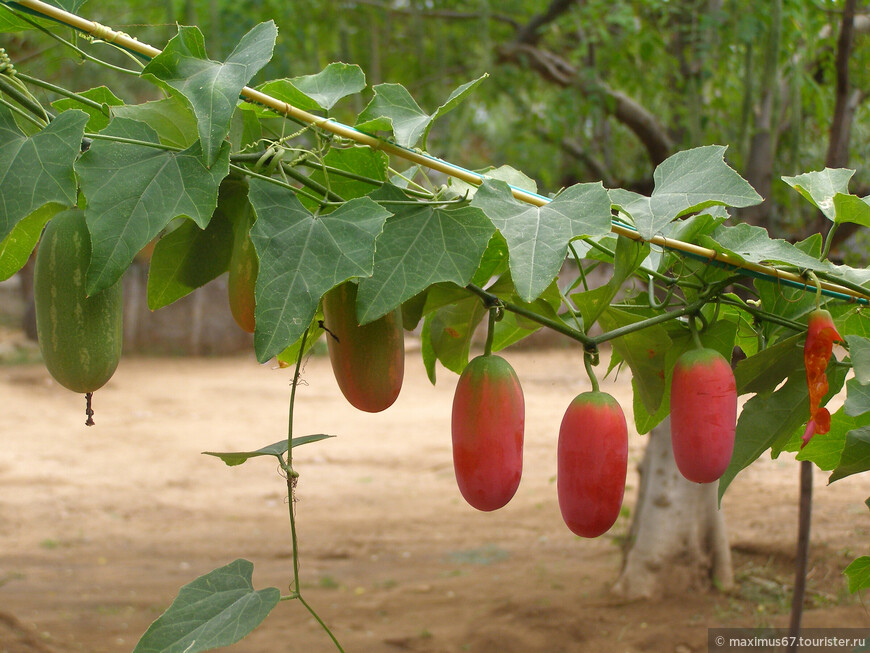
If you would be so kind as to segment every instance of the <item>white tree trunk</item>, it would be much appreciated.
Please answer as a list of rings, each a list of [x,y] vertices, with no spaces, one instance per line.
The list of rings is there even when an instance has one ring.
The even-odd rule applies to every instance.
[[[686,480],[677,470],[671,447],[669,418],[649,433],[649,440],[640,469],[640,484],[638,500],[629,534],[622,573],[612,589],[617,594],[628,599],[656,597],[666,589],[670,592],[691,588],[709,587],[711,583],[720,589],[727,590],[733,586],[733,570],[724,517],[717,507],[717,484],[697,484]]]

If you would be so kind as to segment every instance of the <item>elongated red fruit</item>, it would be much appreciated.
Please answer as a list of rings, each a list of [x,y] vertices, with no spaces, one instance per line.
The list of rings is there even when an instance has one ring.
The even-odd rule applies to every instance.
[[[359,326],[356,315],[357,284],[346,282],[327,292],[323,298],[324,323],[329,332],[327,338],[330,358],[335,378],[345,398],[357,409],[368,412],[380,412],[392,405],[400,393],[404,371],[404,342],[401,311],[397,309],[370,323]]]
[[[517,375],[506,359],[493,355],[482,355],[470,361],[460,377],[455,391],[452,415],[452,436],[454,469],[459,489],[464,499],[474,508],[484,511],[493,511],[506,505],[515,494],[521,480],[524,436],[524,397]]]
[[[557,460],[557,485],[559,505],[563,519],[571,531],[583,537],[597,537],[610,529],[618,518],[623,499],[627,472],[628,442],[626,421],[621,407],[611,395],[597,390],[579,394],[569,406],[562,420],[559,436]]]
[[[237,324],[246,332],[253,333],[255,329],[255,285],[259,267],[259,261],[250,236],[246,233],[236,234],[229,265],[228,284],[228,297],[232,315]]]
[[[688,480],[699,483],[709,483],[718,480],[727,468],[733,452],[737,413],[737,396],[735,378],[727,360],[715,350],[705,348],[686,351],[677,361],[673,371],[670,400],[672,445],[677,466],[682,475]]]

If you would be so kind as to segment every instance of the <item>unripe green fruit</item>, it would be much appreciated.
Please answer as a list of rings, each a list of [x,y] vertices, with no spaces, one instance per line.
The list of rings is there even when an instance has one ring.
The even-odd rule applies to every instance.
[[[86,275],[91,255],[91,243],[83,212],[77,208],[57,214],[45,229],[37,254],[34,275],[34,294],[38,341],[47,370],[64,387],[79,393],[93,392],[104,385],[112,376],[120,360],[122,344],[123,299],[121,281],[89,298],[86,294]]]

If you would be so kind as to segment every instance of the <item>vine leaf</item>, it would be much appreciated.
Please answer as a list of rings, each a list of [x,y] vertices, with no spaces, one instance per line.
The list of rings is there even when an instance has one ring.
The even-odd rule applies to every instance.
[[[305,111],[329,110],[342,98],[362,91],[366,85],[365,75],[359,65],[334,62],[316,74],[286,79],[271,80],[257,87],[262,92]],[[256,106],[245,104],[245,108]]]
[[[383,229],[388,212],[368,198],[357,198],[346,203],[330,214],[315,216],[302,205],[291,190],[262,180],[252,180],[249,197],[257,218],[250,234],[261,263],[255,289],[256,304],[255,315],[256,328],[254,342],[258,360],[263,363],[298,339],[311,322],[323,294],[340,283],[352,278],[369,276],[372,272],[376,239]]]
[[[8,279],[25,265],[37,244],[46,223],[57,213],[65,208],[62,204],[49,203],[38,209],[18,223],[0,244],[0,282]]]
[[[128,105],[117,107],[112,109],[114,116],[144,122],[154,130],[163,144],[184,149],[193,145],[196,140],[197,127],[195,117],[182,97],[177,94],[173,94],[168,98],[135,105]]]
[[[110,116],[109,107],[117,107],[124,104],[122,100],[115,96],[110,89],[105,86],[100,86],[80,92],[78,94],[101,104],[102,110],[96,109],[73,98],[63,98],[50,103],[61,112],[72,109],[81,110],[88,114],[89,119],[85,129],[89,132],[99,132],[109,124]]]
[[[614,205],[630,216],[641,237],[648,240],[659,234],[666,225],[678,218],[714,205],[720,205],[740,208],[760,203],[762,199],[749,184],[724,161],[725,146],[709,145],[676,153],[661,163],[654,172],[654,189],[650,197],[621,189],[610,190],[610,196]]]
[[[466,285],[475,273],[495,229],[482,210],[468,206],[456,209],[446,209],[427,205],[398,208],[387,220],[378,239],[371,278],[361,280],[357,303],[357,314],[361,325],[377,319],[434,283],[450,281],[462,286]],[[371,196],[374,200],[408,199],[401,191],[391,186],[386,186]]]
[[[215,648],[229,646],[241,640],[256,628],[279,602],[281,594],[276,587],[255,591],[252,584],[253,564],[245,559],[238,559],[228,565],[216,569],[183,586],[170,606],[146,631],[134,649],[134,653],[195,653]]]
[[[539,297],[557,275],[566,257],[569,241],[580,236],[600,236],[610,232],[611,224],[610,198],[601,183],[578,184],[570,187],[549,203],[541,207],[530,206],[514,199],[507,184],[502,181],[487,179],[478,190],[471,205],[482,209],[505,238],[509,250],[511,274],[519,295],[527,303]]]
[[[861,556],[848,565],[843,573],[848,577],[849,591],[854,593],[870,586],[870,556]]]
[[[845,336],[849,348],[849,352],[855,376],[859,383],[863,385],[870,383],[870,339],[855,334]]]
[[[85,214],[92,241],[92,256],[87,277],[87,293],[93,294],[114,284],[129,266],[135,254],[151,241],[174,218],[181,216],[191,217],[202,229],[207,225],[216,206],[219,184],[229,171],[229,145],[222,146],[217,164],[208,170],[203,164],[199,141],[184,151],[174,151],[111,141],[100,140],[94,142],[76,165],[83,191],[88,201]],[[153,143],[159,142],[155,131],[143,123],[117,117],[103,133]]]
[[[848,183],[856,171],[850,169],[840,168],[831,169],[826,167],[824,170],[805,173],[795,176],[783,176],[782,180],[788,184],[815,206],[831,221],[837,222],[837,214],[834,200],[835,196],[848,194]]]
[[[389,158],[384,152],[365,147],[354,146],[340,149],[331,149],[322,159],[323,165],[382,182],[386,181],[389,162]],[[324,172],[323,168],[313,167],[309,178],[327,187],[345,200],[361,197],[372,193],[378,186],[336,173]],[[300,201],[308,208],[314,210],[318,202],[303,196]]]
[[[852,430],[846,434],[845,443],[839,463],[829,478],[829,483],[839,480],[848,476],[870,470],[870,426],[866,426]]]
[[[247,199],[247,184],[236,178],[227,176],[220,185],[217,207],[205,229],[201,229],[192,220],[186,220],[177,228],[159,240],[154,249],[150,264],[147,287],[147,300],[149,309],[156,310],[170,304],[209,282],[228,270],[233,244],[235,223],[250,219],[253,212]]]
[[[287,452],[287,438],[254,451],[238,452],[215,452],[207,451],[201,453],[219,458],[228,466],[235,466],[240,465],[252,458],[264,456],[274,456],[281,461],[283,454]],[[295,448],[302,445],[320,441],[338,436],[323,434],[314,434],[310,435],[297,437],[292,438],[292,447]]]
[[[797,453],[796,460],[809,460],[822,470],[831,471],[837,468],[840,464],[848,433],[858,428],[870,426],[870,414],[854,417],[848,415],[842,407],[831,415],[831,426],[829,432],[825,434],[817,434],[803,447],[802,432],[799,431],[792,436],[784,450]]]
[[[718,493],[720,502],[727,488],[739,472],[746,468],[766,450],[771,448],[771,455],[775,457],[788,448],[789,443],[802,428],[809,418],[809,396],[804,370],[798,370],[790,376],[784,385],[773,393],[755,395],[745,403],[738,419],[736,431],[734,450],[730,464],[719,481]],[[842,387],[847,369],[832,360],[827,371],[830,389],[823,400],[823,404]]]
[[[814,270],[831,271],[833,267],[826,261],[822,261],[804,252],[785,240],[771,238],[765,228],[744,223],[733,226],[720,225],[708,236],[703,234],[699,239],[700,244],[716,251],[732,254],[743,260],[755,263],[770,262],[783,263]]]
[[[428,341],[435,358],[440,361],[448,369],[460,375],[468,362],[471,340],[477,327],[488,311],[478,297],[469,294],[469,296],[439,309],[428,315],[426,320]]]
[[[434,121],[457,106],[463,100],[488,76],[484,75],[455,89],[444,103],[431,115],[425,112],[416,102],[404,86],[397,84],[380,84],[373,87],[374,97],[358,116],[356,127],[361,130],[371,132],[384,131],[392,133],[396,143],[404,147],[412,148],[422,139],[424,148],[429,131]]]
[[[529,177],[520,171],[508,165],[503,165],[496,168],[491,168],[475,171],[485,179],[498,179],[503,181],[514,187],[534,193],[538,192],[537,185],[534,179]],[[455,191],[457,195],[472,198],[476,193],[479,187],[478,185],[471,184],[457,178],[451,177],[448,181],[448,186]]]
[[[47,203],[53,202],[68,206],[76,204],[76,188],[74,163],[79,153],[88,117],[86,113],[75,110],[64,112],[43,129],[28,139],[18,129],[11,111],[4,106],[0,105],[0,216],[0,240],[4,240],[17,223]]]
[[[271,58],[277,34],[275,23],[271,20],[256,26],[245,35],[223,63],[207,59],[203,36],[197,27],[180,27],[177,35],[171,39],[161,54],[157,55],[142,71],[142,75],[155,79],[177,90],[189,101],[197,118],[199,135],[202,143],[206,164],[210,168],[218,159],[222,142],[228,133],[231,119],[240,93],[250,80]]]
[[[804,334],[796,334],[760,351],[754,355],[740,361],[734,371],[738,395],[761,392],[767,389],[776,387],[780,382],[795,371],[803,366],[803,352],[798,343],[804,338]]]

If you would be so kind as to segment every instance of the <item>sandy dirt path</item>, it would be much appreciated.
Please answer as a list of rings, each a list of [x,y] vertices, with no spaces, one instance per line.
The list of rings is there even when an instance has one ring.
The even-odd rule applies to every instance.
[[[796,524],[798,467],[790,456],[759,462],[736,480],[724,501],[739,585],[734,594],[703,593],[651,602],[622,603],[607,593],[620,568],[620,545],[630,523],[625,515],[608,535],[589,542],[573,536],[561,522],[554,483],[556,438],[563,411],[575,394],[588,389],[577,350],[508,353],[524,386],[527,404],[524,476],[516,498],[503,510],[482,514],[465,505],[456,489],[450,453],[450,408],[456,376],[440,368],[438,386],[429,384],[416,351],[408,356],[406,383],[397,404],[380,415],[361,414],[343,401],[325,358],[308,359],[298,397],[296,434],[329,433],[340,437],[296,449],[296,467],[300,473],[297,508],[303,592],[349,652],[493,652],[706,651],[707,627],[786,624]],[[130,651],[149,624],[169,605],[181,585],[240,556],[255,563],[254,586],[287,588],[291,566],[285,485],[272,459],[261,458],[233,468],[199,453],[206,450],[252,450],[286,437],[290,370],[273,370],[244,356],[218,359],[124,359],[111,383],[96,394],[96,427],[84,427],[83,399],[56,386],[40,365],[0,367],[0,652],[84,651],[90,653]],[[841,571],[852,558],[867,552],[870,517],[862,502],[870,493],[866,478],[848,478],[825,489],[825,475],[818,472],[809,603],[804,625],[870,627],[870,617],[858,600],[847,593]],[[250,653],[331,651],[329,640],[300,604],[282,602],[256,632],[231,650]],[[643,439],[632,432],[627,513],[634,504]],[[625,375],[602,384],[630,412],[630,388]]]

